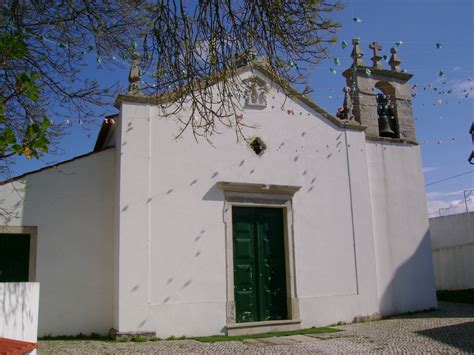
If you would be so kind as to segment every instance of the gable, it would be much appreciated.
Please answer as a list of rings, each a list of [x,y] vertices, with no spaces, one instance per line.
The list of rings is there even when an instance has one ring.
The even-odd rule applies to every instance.
[[[354,130],[364,130],[367,128],[357,123],[359,122],[342,120],[322,108],[311,99],[300,93],[285,82],[279,81],[267,70],[261,65],[257,65],[242,67],[239,73],[243,78],[248,78],[255,77],[266,82],[272,88],[289,100],[296,102],[303,107],[310,111],[315,116],[330,123],[336,127]],[[172,99],[172,93],[157,95],[131,95],[127,94],[118,96],[114,106],[120,108],[123,103],[131,103],[157,105],[161,103],[166,102]],[[94,150],[97,150],[106,147],[105,143],[108,140],[113,142],[112,135],[113,125],[106,119],[102,125]],[[112,115],[105,118],[112,117],[117,120],[119,115]]]

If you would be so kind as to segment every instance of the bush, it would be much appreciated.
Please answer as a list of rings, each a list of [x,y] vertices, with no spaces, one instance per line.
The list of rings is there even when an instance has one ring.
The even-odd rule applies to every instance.
[[[148,339],[144,336],[143,336],[137,335],[139,336],[133,336],[131,339],[131,341],[136,342],[146,342],[147,340]]]

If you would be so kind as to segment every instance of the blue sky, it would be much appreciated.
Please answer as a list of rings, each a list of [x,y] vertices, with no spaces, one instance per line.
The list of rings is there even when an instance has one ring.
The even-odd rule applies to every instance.
[[[389,54],[390,47],[401,41],[398,53],[402,61],[401,67],[414,75],[410,83],[417,85],[417,94],[414,100],[414,110],[418,140],[421,145],[426,184],[474,170],[474,166],[466,162],[472,147],[468,131],[474,116],[474,0],[344,0],[345,9],[334,17],[343,25],[338,34],[338,43],[330,48],[331,56],[340,59],[341,65],[334,65],[333,60],[328,60],[313,70],[309,80],[310,87],[314,90],[311,96],[318,104],[334,114],[342,101],[342,89],[345,83],[341,73],[351,65],[350,46],[343,50],[340,43],[343,39],[349,43],[353,37],[360,37],[366,65],[370,63],[371,52],[367,46],[375,40],[383,46],[382,54]],[[87,132],[75,123],[69,130],[59,146],[65,152],[60,155],[48,155],[37,161],[18,158],[12,168],[13,176],[92,151],[101,121]],[[465,208],[462,202],[463,190],[474,189],[474,172],[444,182],[426,186],[430,216],[438,215],[438,209],[460,204],[442,213],[460,212]],[[91,76],[104,83],[119,81],[124,87],[127,83],[128,67],[114,68],[104,65],[99,68],[95,58],[91,56],[86,75]],[[469,208],[474,212],[474,191]],[[107,112],[113,113],[117,112],[111,105]],[[359,18],[362,22],[355,22],[352,18]],[[437,48],[436,43],[441,43],[441,48]],[[335,75],[330,69],[336,69]],[[439,76],[441,70],[445,75]]]

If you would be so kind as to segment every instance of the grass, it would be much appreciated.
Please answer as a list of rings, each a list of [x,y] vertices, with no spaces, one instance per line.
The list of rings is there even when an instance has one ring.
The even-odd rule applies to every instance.
[[[112,339],[108,336],[102,335],[95,333],[93,333],[87,334],[80,333],[76,335],[58,335],[56,336],[46,335],[42,337],[38,337],[38,340],[96,340],[109,341]]]
[[[474,289],[464,289],[466,290],[447,291],[449,290],[437,291],[437,297],[439,301],[443,301],[459,303],[474,304]]]
[[[318,328],[310,328],[292,331],[267,333],[247,335],[236,336],[216,335],[212,336],[194,337],[188,338],[198,341],[208,343],[220,342],[225,341],[240,341],[248,339],[256,339],[265,338],[280,337],[294,335],[316,334],[319,333],[327,333],[338,332],[339,330],[327,327],[322,327]]]
[[[148,340],[148,338],[147,337],[138,335],[139,336],[133,336],[131,339],[132,342],[147,342]]]
[[[166,340],[179,340],[190,339],[206,343],[210,343],[228,341],[240,341],[248,339],[270,338],[275,337],[280,337],[294,335],[299,335],[323,333],[328,333],[337,332],[340,330],[328,327],[313,328],[310,328],[292,331],[267,333],[247,335],[235,336],[218,335],[198,337],[190,337],[188,338],[184,336],[177,337],[173,336],[168,337]],[[67,335],[52,336],[48,335],[38,338],[38,340],[89,340],[114,341],[109,337],[94,333],[88,334],[83,334],[82,333],[73,336]],[[126,337],[116,341],[121,342],[126,342],[130,341],[135,342],[160,341],[161,339],[157,337],[148,338],[144,336],[134,336],[130,338]]]

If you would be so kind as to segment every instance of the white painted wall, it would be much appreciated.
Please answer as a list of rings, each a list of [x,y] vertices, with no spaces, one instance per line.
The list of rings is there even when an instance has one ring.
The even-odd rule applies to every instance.
[[[31,282],[22,282],[20,283],[0,283],[0,337],[36,343],[37,342],[38,322],[38,312],[40,284]]]
[[[248,131],[249,136],[259,135],[269,147],[260,158],[244,142],[236,142],[234,131],[223,129],[221,134],[212,137],[212,146],[204,141],[196,143],[188,131],[183,139],[173,140],[179,130],[174,118],[161,118],[156,107],[144,104],[123,103],[121,108],[122,118],[120,124],[122,139],[119,152],[121,184],[118,192],[120,223],[118,237],[119,245],[118,318],[115,326],[121,331],[157,331],[159,336],[216,334],[222,332],[226,322],[226,286],[225,227],[223,221],[223,194],[215,184],[220,181],[259,183],[303,186],[293,199],[297,293],[304,327],[327,324],[339,320],[352,321],[355,316],[377,313],[375,260],[372,236],[372,223],[364,133],[341,130],[303,105],[287,100],[274,87],[268,95],[268,108],[261,110],[245,110],[245,123],[258,125],[257,131]]]
[[[114,192],[114,150],[110,149],[39,172],[30,174],[15,182],[0,186],[0,198],[3,208],[13,210],[12,218],[2,216],[0,224],[12,226],[37,226],[36,281],[41,282],[41,289],[39,311],[39,335],[53,334],[51,335],[87,333],[93,332],[106,333],[112,326],[113,274],[113,214]]]
[[[374,243],[375,247],[378,293],[380,312],[384,315],[427,309],[437,306],[435,293],[430,240],[420,151],[419,146],[413,146],[390,143],[384,143],[366,142],[368,163],[372,214],[374,223]]]
[[[474,212],[438,217],[430,219],[430,230],[432,243],[433,261],[435,274],[436,286],[437,290],[456,290],[474,288],[474,247]]]

